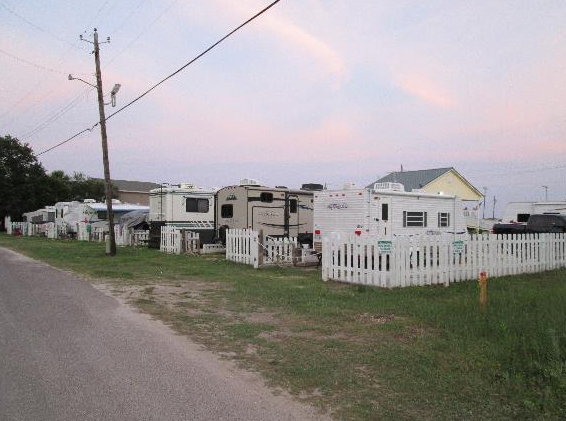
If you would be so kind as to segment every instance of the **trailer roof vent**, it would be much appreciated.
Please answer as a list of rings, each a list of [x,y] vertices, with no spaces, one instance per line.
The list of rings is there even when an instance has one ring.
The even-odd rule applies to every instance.
[[[376,191],[391,191],[404,192],[405,190],[403,184],[399,183],[385,182],[381,183],[374,183],[373,190]]]
[[[344,184],[343,189],[346,190],[350,190],[355,188],[356,186],[354,182],[348,182]]]
[[[306,183],[301,185],[301,190],[316,191],[321,191],[325,188],[324,187],[322,184],[314,183]]]
[[[245,178],[240,180],[240,186],[259,186],[261,185],[258,180],[249,178]]]
[[[275,186],[275,188],[280,189],[288,189],[288,187],[286,186]]]
[[[84,202],[82,203],[96,203],[96,200],[94,199],[84,199]]]
[[[180,188],[183,189],[193,189],[195,188],[194,184],[187,182],[183,182],[185,183],[180,183]]]

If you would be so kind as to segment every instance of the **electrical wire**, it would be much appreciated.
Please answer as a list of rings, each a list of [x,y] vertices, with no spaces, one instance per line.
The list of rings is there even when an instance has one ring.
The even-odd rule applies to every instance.
[[[33,129],[22,135],[22,137],[24,140],[35,135],[47,127],[76,106],[80,100],[87,98],[89,93],[96,88],[90,87],[85,89],[69,103],[61,109],[57,111]]]
[[[36,153],[36,157],[46,153],[63,145],[69,142],[84,133],[88,131],[89,132],[93,130],[99,123],[94,124],[91,128],[87,128],[77,133],[65,140],[37,154]]]
[[[106,117],[104,121],[108,120],[119,113],[123,111],[141,99],[166,81],[178,74],[190,65],[202,57],[228,38],[245,26],[247,25],[265,13],[281,1],[282,0],[275,0],[266,7],[257,13],[216,42],[207,48],[202,52],[172,73],[164,78],[134,99],[113,113]],[[35,155],[40,156],[65,144],[87,131],[90,131],[100,123],[99,121],[89,129],[85,129],[69,138],[47,149]]]
[[[202,57],[232,35],[251,22],[266,12],[282,0],[276,0],[270,4],[259,12],[234,29],[188,62],[172,73],[164,78],[137,97],[108,116],[106,119],[107,120],[118,114],[132,105],[141,99],[166,81],[170,79],[182,71],[190,65]]]
[[[38,31],[48,35],[57,40],[63,43],[65,43],[71,46],[71,48],[75,48],[80,49],[80,48],[70,42],[47,30],[32,22],[23,16],[19,14],[10,8],[3,2],[0,1],[0,5],[10,13]]]
[[[40,69],[44,71],[61,74],[67,74],[64,71],[51,68],[35,63],[17,56],[6,51],[2,49],[0,49],[0,53],[1,53],[19,62],[21,62],[34,67]]]
[[[114,37],[116,33],[118,33],[123,27],[134,15],[147,1],[148,0],[141,0],[134,8],[121,22],[121,23],[114,27],[112,31],[110,31],[112,37]]]
[[[114,61],[133,45],[142,35],[146,34],[149,28],[150,28],[162,18],[164,14],[170,10],[179,0],[173,0],[167,7],[163,9],[157,17],[148,25],[143,27],[143,28],[130,42],[111,59],[103,66],[104,69],[111,65]],[[144,1],[146,0],[141,0]]]

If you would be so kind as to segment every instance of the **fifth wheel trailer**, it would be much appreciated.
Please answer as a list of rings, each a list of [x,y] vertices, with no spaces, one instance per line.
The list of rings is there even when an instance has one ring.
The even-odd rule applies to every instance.
[[[239,185],[225,187],[217,191],[216,214],[216,233],[219,240],[225,242],[225,229],[247,229],[262,230],[265,235],[276,237],[297,237],[300,244],[312,243],[313,223],[313,190],[323,189],[321,185],[315,184],[304,184],[302,189],[290,189],[286,187],[267,187],[252,179],[243,179]]]

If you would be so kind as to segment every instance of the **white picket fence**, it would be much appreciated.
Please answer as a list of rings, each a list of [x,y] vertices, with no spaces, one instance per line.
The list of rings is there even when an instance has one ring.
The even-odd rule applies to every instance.
[[[285,238],[276,238],[268,236],[264,236],[263,240],[261,243],[264,253],[264,259],[263,264],[288,264],[293,262],[293,251],[298,245],[297,237]]]
[[[233,229],[227,230],[226,245],[226,259],[239,263],[251,265],[257,268],[262,265],[283,264],[290,264],[294,263],[294,250],[299,247],[297,238],[293,237],[289,238],[277,238],[264,235],[260,240],[260,232],[247,229]]]
[[[250,265],[257,269],[259,266],[259,233],[256,231],[244,229],[228,229],[226,232],[226,259],[238,263]]]
[[[89,224],[84,222],[81,222],[77,224],[77,240],[80,241],[90,241],[90,228]]]
[[[91,232],[90,241],[100,242],[104,242],[108,233],[105,227],[91,227]]]
[[[502,276],[545,271],[566,266],[566,234],[531,234],[527,235],[466,235],[455,241],[451,238],[429,236],[406,238],[396,238],[390,241],[369,237],[360,237],[354,236],[341,240],[338,235],[323,239],[322,260],[322,277],[324,281],[331,280],[391,288],[419,285],[448,284],[455,282],[477,279],[479,271],[486,271],[489,276]]]
[[[167,253],[176,254],[181,254],[182,248],[182,238],[181,229],[171,226],[165,226],[161,228],[161,236],[160,251]]]
[[[13,231],[19,229],[22,236],[28,236],[29,226],[33,224],[31,224],[26,222],[11,222],[10,224],[6,226],[8,235],[11,235],[15,232]]]
[[[8,234],[10,234],[12,233],[7,231],[11,230],[11,217],[9,216],[5,216],[4,219],[4,227]]]
[[[184,231],[184,252],[191,254],[196,254],[200,253],[200,238],[199,233],[194,232],[190,231]]]
[[[45,224],[45,234],[47,238],[52,239],[56,239],[57,237],[57,228],[55,223],[51,222]]]
[[[149,239],[149,230],[134,230],[132,234],[132,238],[131,245],[135,247],[146,246],[147,246]]]

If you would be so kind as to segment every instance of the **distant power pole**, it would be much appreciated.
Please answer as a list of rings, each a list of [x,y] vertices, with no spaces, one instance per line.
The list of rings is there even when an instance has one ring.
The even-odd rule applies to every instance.
[[[487,193],[488,189],[487,187],[483,187],[484,192],[483,209],[482,214],[482,218],[485,219],[485,210],[487,198]]]
[[[545,189],[545,201],[548,201],[548,186],[544,185],[543,184],[542,188]]]
[[[495,194],[493,197],[493,209],[492,218],[495,219],[495,210],[496,204],[497,202]]]

